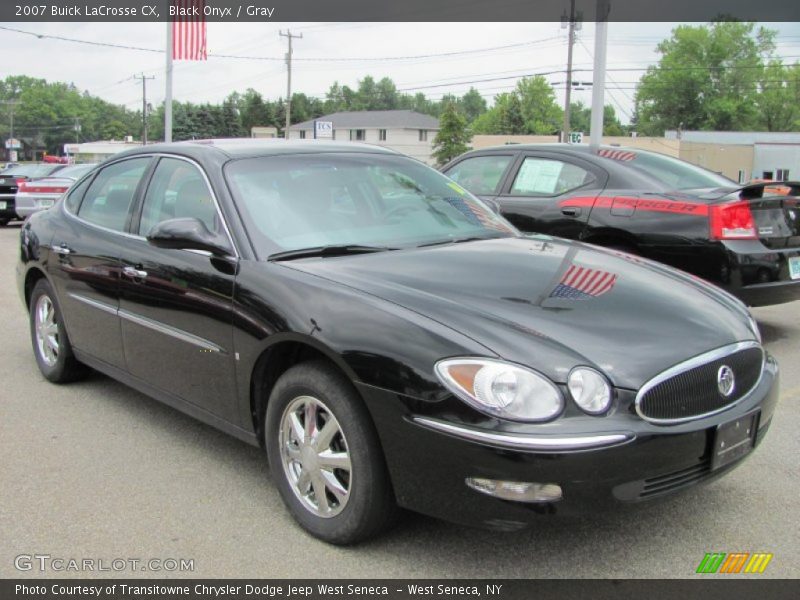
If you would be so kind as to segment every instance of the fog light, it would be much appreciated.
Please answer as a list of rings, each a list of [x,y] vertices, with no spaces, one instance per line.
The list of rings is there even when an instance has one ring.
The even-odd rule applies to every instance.
[[[562,491],[559,485],[550,483],[519,482],[495,480],[469,477],[465,481],[470,488],[482,493],[505,500],[533,503],[554,502],[562,499]]]

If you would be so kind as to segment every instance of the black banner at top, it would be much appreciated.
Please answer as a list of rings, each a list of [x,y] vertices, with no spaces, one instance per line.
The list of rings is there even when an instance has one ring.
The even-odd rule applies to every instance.
[[[606,20],[617,22],[703,22],[715,20],[740,20],[770,22],[800,21],[800,2],[795,0],[393,0],[109,0],[3,0],[0,4],[0,22],[89,22],[93,21],[148,22],[204,18],[207,22],[308,22],[537,22],[560,21],[570,12],[573,1],[577,17],[587,22]]]

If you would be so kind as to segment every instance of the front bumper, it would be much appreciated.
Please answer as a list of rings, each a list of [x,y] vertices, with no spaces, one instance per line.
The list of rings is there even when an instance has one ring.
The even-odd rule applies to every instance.
[[[398,503],[406,508],[458,523],[508,529],[521,527],[542,514],[581,513],[618,508],[622,505],[671,494],[701,482],[711,481],[739,465],[743,458],[714,471],[711,467],[711,451],[717,426],[760,410],[755,446],[760,444],[770,424],[778,398],[778,366],[770,357],[761,381],[751,393],[722,413],[677,425],[664,426],[645,422],[632,411],[621,411],[606,417],[588,417],[596,423],[594,432],[567,430],[568,423],[527,426],[526,433],[502,431],[498,426],[490,429],[449,419],[447,414],[435,414],[435,406],[368,386],[358,386],[376,423]],[[560,485],[564,498],[553,503],[524,503],[498,499],[475,491],[465,484],[467,477]],[[454,427],[450,432],[430,425],[433,421]],[[491,436],[476,440],[475,430]],[[530,443],[527,448],[520,445],[520,438]],[[541,447],[544,439],[550,447]]]

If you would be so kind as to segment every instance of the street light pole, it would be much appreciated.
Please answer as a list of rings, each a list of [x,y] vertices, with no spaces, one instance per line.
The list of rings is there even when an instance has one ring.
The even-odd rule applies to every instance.
[[[604,95],[606,66],[608,14],[610,9],[607,0],[597,0],[597,12],[595,26],[595,42],[591,117],[590,140],[590,147],[591,151],[597,151],[602,141],[604,120]]]

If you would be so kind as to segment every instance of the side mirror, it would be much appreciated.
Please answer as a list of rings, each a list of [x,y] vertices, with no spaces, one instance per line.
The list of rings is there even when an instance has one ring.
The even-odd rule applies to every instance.
[[[147,236],[147,241],[154,246],[161,248],[192,250],[200,250],[209,252],[216,256],[229,256],[232,252],[226,239],[209,231],[205,224],[197,218],[177,218],[163,221],[154,226]]]

